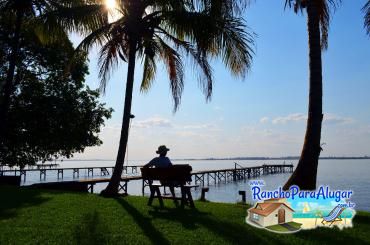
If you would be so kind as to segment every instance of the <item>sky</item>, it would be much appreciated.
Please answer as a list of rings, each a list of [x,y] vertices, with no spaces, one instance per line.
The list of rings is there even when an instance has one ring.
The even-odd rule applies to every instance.
[[[173,114],[173,106],[168,77],[163,66],[159,66],[155,81],[150,91],[144,94],[139,89],[142,73],[142,63],[138,59],[135,74],[135,79],[132,112],[135,116],[132,122],[129,138],[127,158],[133,161],[154,158],[157,147],[164,144],[170,149],[169,158],[233,157],[242,156],[299,156],[302,148],[306,124],[308,97],[308,46],[305,14],[295,14],[292,10],[284,9],[284,0],[266,1],[255,1],[245,11],[244,16],[250,31],[256,34],[252,68],[244,80],[235,79],[219,61],[211,61],[215,83],[211,102],[206,103],[191,65],[186,66],[184,92],[179,110]],[[370,155],[370,40],[363,27],[363,14],[360,9],[365,4],[364,0],[345,1],[332,15],[329,36],[329,49],[323,53],[323,103],[324,119],[322,133],[323,151],[321,156],[357,156]],[[100,146],[87,148],[83,154],[75,154],[75,159],[115,159],[117,153],[123,110],[127,64],[122,62],[112,75],[101,101],[114,109],[113,117],[107,121],[101,131],[100,136],[104,143]],[[91,89],[99,86],[97,55],[98,49],[93,49],[89,56],[90,73],[86,80]],[[79,38],[74,37],[74,43],[78,43]]]

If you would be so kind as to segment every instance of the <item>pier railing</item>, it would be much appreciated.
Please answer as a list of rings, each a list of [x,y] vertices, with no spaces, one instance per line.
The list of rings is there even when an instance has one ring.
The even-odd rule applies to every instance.
[[[22,181],[25,182],[26,180],[27,173],[34,172],[38,172],[39,174],[40,181],[45,181],[48,172],[52,172],[55,173],[58,180],[62,180],[66,171],[72,172],[72,178],[79,178],[81,172],[87,172],[87,177],[93,176],[97,173],[101,176],[110,176],[114,169],[114,167],[100,166],[96,167],[82,167],[60,168],[40,168],[16,169],[0,170],[0,176],[5,175],[17,175],[21,176]],[[139,173],[138,169],[143,166],[135,165],[130,166],[123,166],[123,174],[137,174]]]
[[[203,186],[212,184],[225,183],[232,181],[244,180],[259,177],[263,175],[286,173],[292,173],[294,168],[294,164],[285,164],[269,165],[265,164],[258,166],[244,167],[236,163],[235,163],[233,168],[227,169],[205,170],[192,172],[192,182]],[[90,167],[68,168],[49,168],[27,169],[0,170],[0,176],[5,175],[20,175],[23,181],[26,181],[27,172],[39,172],[40,181],[46,181],[47,172],[52,172],[56,174],[57,179],[63,181],[64,173],[69,170],[76,182],[85,183],[89,185],[89,189],[92,193],[94,184],[100,183],[109,182],[110,176],[114,169],[114,167],[108,167],[105,166],[101,167]],[[127,193],[127,184],[129,181],[142,180],[142,193],[144,194],[145,187],[150,186],[147,181],[142,179],[139,169],[141,165],[123,166],[123,173],[127,175],[121,177],[121,182],[120,189],[126,193]],[[84,171],[87,172],[87,177],[85,174],[85,178],[80,179],[80,173]],[[99,178],[93,178],[97,176],[98,174]]]

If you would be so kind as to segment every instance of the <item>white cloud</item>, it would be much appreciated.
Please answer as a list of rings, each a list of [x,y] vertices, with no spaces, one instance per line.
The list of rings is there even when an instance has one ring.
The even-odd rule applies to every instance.
[[[269,122],[269,117],[262,117],[260,120],[261,123],[265,123]]]
[[[282,116],[274,118],[272,121],[273,124],[285,124],[291,122],[305,122],[307,119],[307,115],[306,115],[302,113],[294,113],[286,116]],[[327,124],[347,124],[352,123],[356,120],[350,117],[344,117],[334,114],[330,113],[326,113],[325,115],[324,113],[324,118],[323,122]],[[262,123],[262,119],[264,119],[264,122],[268,121],[265,118],[265,117],[260,120]]]
[[[219,106],[214,106],[213,109],[215,111],[219,111],[219,112],[223,111],[223,108]]]
[[[355,120],[353,118],[347,117],[341,117],[337,115],[328,113],[324,115],[324,122],[328,124],[346,124],[353,123]]]
[[[196,124],[192,125],[186,125],[182,127],[185,129],[200,129],[213,130],[217,128],[214,124]]]
[[[284,124],[290,122],[294,122],[305,121],[307,118],[307,116],[301,113],[293,113],[295,114],[290,114],[286,116],[282,117],[277,117],[272,120],[272,123],[275,124]]]
[[[158,117],[153,117],[155,118],[149,118],[145,120],[138,121],[133,123],[133,127],[140,128],[149,128],[158,127],[169,128],[173,126],[171,122],[167,119]]]

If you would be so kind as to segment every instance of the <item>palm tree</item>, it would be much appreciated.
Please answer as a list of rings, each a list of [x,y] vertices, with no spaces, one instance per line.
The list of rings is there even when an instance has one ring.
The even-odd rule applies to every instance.
[[[37,33],[40,40],[44,42],[57,41],[57,37],[66,35],[65,31],[60,24],[64,22],[71,26],[70,22],[75,21],[75,26],[82,26],[86,27],[90,23],[91,28],[98,23],[107,21],[107,13],[103,17],[101,6],[86,5],[84,0],[65,0],[61,1],[47,0],[0,0],[0,8],[2,15],[9,15],[9,17],[14,19],[14,27],[10,51],[7,62],[8,66],[6,77],[3,84],[0,84],[0,143],[2,143],[3,135],[6,131],[7,114],[10,102],[10,96],[14,88],[13,82],[16,71],[16,67],[18,54],[21,47],[20,45],[22,29],[27,30],[33,29],[35,33]],[[80,10],[80,18],[75,20],[71,19],[73,11]],[[90,16],[84,20],[81,16],[88,11],[85,10],[88,9]],[[54,15],[50,15],[51,11]],[[60,20],[56,19],[60,16]],[[49,18],[43,18],[47,16]]]
[[[368,1],[363,8],[363,10],[365,13],[365,20],[364,25],[367,31],[367,34],[370,35],[370,0],[368,0]]]
[[[296,13],[305,9],[307,14],[307,19],[309,51],[309,91],[308,114],[306,132],[303,147],[299,161],[295,170],[284,186],[284,189],[288,189],[292,185],[298,185],[301,189],[310,190],[316,189],[317,170],[319,157],[322,150],[320,143],[323,116],[322,107],[322,98],[323,94],[322,89],[322,66],[321,51],[327,49],[328,45],[328,34],[330,18],[330,7],[336,8],[341,0],[285,0],[285,6],[293,8]]]
[[[107,187],[101,194],[105,196],[113,196],[117,195],[122,172],[128,137],[136,59],[141,59],[143,63],[143,77],[141,83],[141,91],[145,92],[149,90],[156,74],[157,62],[161,61],[166,66],[173,98],[175,112],[180,104],[184,83],[184,67],[182,58],[186,57],[192,60],[200,72],[199,81],[207,100],[211,99],[213,81],[212,76],[212,70],[208,59],[220,57],[232,74],[243,77],[251,66],[253,37],[245,31],[244,19],[236,17],[242,7],[242,2],[217,0],[213,1],[201,0],[196,1],[188,0],[181,1],[175,0],[148,0],[126,1],[121,0],[117,2],[118,19],[95,30],[82,41],[78,48],[87,51],[96,44],[101,46],[99,56],[101,88],[104,92],[111,71],[115,68],[120,60],[128,63],[125,98],[120,141],[113,175]]]
[[[317,226],[317,220],[318,218],[322,218],[323,214],[321,210],[320,209],[316,209],[315,212],[315,226]]]

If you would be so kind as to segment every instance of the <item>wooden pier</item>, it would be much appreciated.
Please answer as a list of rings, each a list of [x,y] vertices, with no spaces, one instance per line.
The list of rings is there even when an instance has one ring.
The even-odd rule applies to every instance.
[[[234,168],[228,169],[209,170],[199,171],[192,171],[192,181],[188,184],[198,184],[202,186],[208,186],[211,184],[226,183],[232,181],[244,180],[252,178],[259,177],[262,175],[276,174],[283,173],[293,173],[294,164],[267,165],[265,164],[260,166],[250,167],[244,167],[236,163],[235,162]],[[142,188],[142,194],[144,195],[145,186],[146,187],[150,185],[143,179]]]
[[[226,183],[232,181],[244,180],[259,177],[265,175],[284,173],[292,173],[294,168],[293,164],[289,164],[269,165],[265,164],[260,166],[244,167],[234,162],[234,168],[213,170],[193,171],[192,174],[192,180],[189,184],[195,183],[194,184],[202,186],[208,186],[212,184]],[[40,181],[46,180],[47,172],[54,171],[58,180],[63,180],[65,171],[73,172],[72,173],[73,178],[76,178],[75,183],[80,184],[86,184],[88,191],[93,192],[95,184],[109,182],[110,176],[114,169],[114,167],[84,167],[80,168],[64,168],[42,169],[30,169],[22,170],[18,169],[10,170],[0,170],[0,176],[8,173],[16,175],[19,174],[24,182],[26,179],[27,172],[33,172],[38,171],[40,176]],[[127,183],[130,181],[142,180],[142,193],[144,196],[145,187],[149,186],[148,180],[143,180],[140,174],[139,168],[143,166],[136,165],[134,166],[124,166],[123,171],[124,174],[131,174],[131,176],[121,176],[120,190],[127,194]],[[80,172],[84,170],[87,171],[87,177],[92,177],[90,178],[80,179]],[[94,178],[94,173],[99,174],[100,178]],[[56,184],[66,182],[64,181],[60,181],[58,182],[50,182]],[[37,184],[39,187],[40,183]]]
[[[56,178],[59,180],[63,180],[64,174],[67,171],[72,172],[73,178],[79,178],[81,172],[87,172],[87,177],[94,176],[94,173],[103,176],[110,176],[114,169],[114,167],[109,167],[103,166],[105,167],[89,167],[67,168],[54,168],[50,167],[46,168],[40,168],[14,169],[0,170],[0,176],[12,174],[21,176],[22,181],[25,182],[26,180],[27,173],[34,172],[38,172],[39,174],[40,181],[46,181],[47,173],[51,173],[56,174]],[[138,169],[142,166],[123,166],[123,174],[138,174]]]
[[[192,181],[188,183],[190,184],[194,183],[203,186],[212,184],[225,183],[233,181],[243,180],[258,177],[262,175],[266,175],[284,173],[293,173],[294,164],[269,165],[265,165],[252,167],[243,167],[236,163],[235,162],[235,167],[230,169],[208,170],[200,171],[196,171],[192,172]],[[145,189],[149,184],[147,180],[142,179],[141,174],[136,176],[127,176],[121,177],[121,182],[119,187],[119,191],[123,191],[124,194],[127,194],[127,182],[137,180],[142,180],[142,195],[144,195]],[[93,194],[93,188],[95,184],[109,182],[110,178],[101,178],[97,179],[87,179],[77,181],[80,183],[86,183],[88,186],[88,190]],[[142,167],[141,165],[136,167]]]
[[[192,173],[194,180],[195,184],[200,184],[204,186],[205,184],[209,185],[210,183],[214,183],[214,184],[222,182],[242,180],[258,177],[262,175],[276,174],[281,173],[293,173],[293,164],[270,165],[266,165],[251,167],[243,167],[236,163],[235,162],[235,167],[231,169],[212,170],[198,171]]]

